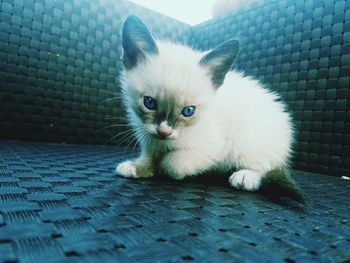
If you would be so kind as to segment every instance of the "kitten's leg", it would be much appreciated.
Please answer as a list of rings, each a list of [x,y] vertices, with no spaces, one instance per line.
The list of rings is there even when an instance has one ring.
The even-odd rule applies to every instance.
[[[265,173],[251,170],[244,169],[233,173],[229,178],[229,182],[234,188],[250,191],[254,191],[260,188],[262,178],[264,174]]]
[[[128,160],[121,163],[117,165],[116,169],[116,173],[124,177],[139,178],[146,178],[154,176],[154,167],[153,167],[151,159],[143,154],[140,157],[134,160]]]
[[[209,169],[215,162],[215,158],[212,156],[208,156],[204,155],[204,151],[198,150],[180,150],[172,152],[165,155],[161,161],[160,166],[161,171],[167,175],[173,178],[178,180],[182,179],[187,176],[196,175]],[[213,152],[210,153],[213,154]]]

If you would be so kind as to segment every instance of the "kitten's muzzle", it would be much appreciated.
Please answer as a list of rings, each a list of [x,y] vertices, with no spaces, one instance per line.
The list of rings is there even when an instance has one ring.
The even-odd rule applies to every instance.
[[[170,136],[172,133],[171,129],[170,131],[166,131],[158,129],[157,128],[157,132],[159,136],[163,139]]]
[[[171,127],[165,122],[163,122],[158,126],[157,131],[158,135],[163,139],[167,138],[168,137],[172,134],[172,127]]]

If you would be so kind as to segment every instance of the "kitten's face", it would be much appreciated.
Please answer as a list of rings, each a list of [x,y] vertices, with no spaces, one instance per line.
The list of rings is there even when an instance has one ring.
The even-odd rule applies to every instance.
[[[125,68],[125,78],[126,86],[125,91],[126,104],[137,132],[151,136],[160,140],[175,140],[185,133],[188,128],[194,125],[203,118],[206,109],[214,98],[217,88],[221,86],[238,50],[238,42],[232,40],[226,42],[217,48],[205,54],[193,50],[184,46],[161,42],[156,43],[145,25],[136,17],[131,16],[124,22],[122,37],[124,53],[123,60]]]
[[[142,124],[143,130],[154,138],[172,140],[176,139],[184,133],[186,129],[197,123],[201,118],[212,99],[215,94],[215,90],[207,74],[205,69],[201,67],[199,63],[201,55],[188,48],[167,43],[158,43],[159,54],[150,56],[147,61],[140,63],[131,70],[126,71],[126,79],[129,106]]]

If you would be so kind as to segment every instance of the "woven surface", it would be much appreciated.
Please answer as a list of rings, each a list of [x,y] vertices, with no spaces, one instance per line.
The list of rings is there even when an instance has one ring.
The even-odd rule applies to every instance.
[[[205,50],[211,48],[228,39],[234,37],[240,39],[241,49],[235,66],[248,74],[256,77],[269,85],[272,90],[278,91],[287,102],[296,120],[297,137],[295,165],[297,169],[313,171],[335,175],[348,174],[350,170],[350,74],[350,1],[340,0],[263,0],[258,3],[239,10],[235,13],[195,26],[192,30],[191,43],[196,48]]]
[[[122,22],[130,14],[138,15],[149,25],[156,37],[171,39],[181,42],[186,41],[189,26],[124,0],[105,0],[101,1],[79,0],[42,1],[32,0],[0,0],[0,138],[12,138],[25,140],[69,142],[93,144],[98,143],[105,143],[107,139],[123,128],[101,129],[121,120],[111,119],[121,115],[120,100],[111,98],[118,97],[119,85],[117,79],[122,66],[120,36]]]
[[[207,262],[272,262],[276,261],[303,262],[310,260],[324,262],[350,260],[350,229],[349,225],[350,211],[350,182],[339,178],[295,171],[293,175],[310,199],[307,206],[284,201],[279,203],[273,202],[258,194],[235,191],[229,187],[225,178],[213,178],[209,181],[200,178],[185,182],[177,182],[163,179],[137,180],[118,178],[113,173],[115,163],[125,158],[125,151],[110,147],[28,143],[9,141],[0,141],[0,261],[19,262],[103,262],[175,262],[184,261]]]

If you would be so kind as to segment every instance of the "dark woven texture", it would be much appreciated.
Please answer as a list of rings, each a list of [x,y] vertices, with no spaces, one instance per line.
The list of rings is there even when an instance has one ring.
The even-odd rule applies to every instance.
[[[117,262],[177,262],[184,261],[207,262],[280,262],[284,260],[302,262],[308,261],[337,262],[350,259],[350,229],[349,182],[339,178],[295,171],[293,176],[309,197],[307,206],[284,201],[276,203],[258,194],[236,191],[229,187],[225,177],[209,181],[198,178],[187,182],[177,182],[170,180],[135,180],[116,177],[113,173],[115,163],[125,158],[123,151],[112,147],[25,143],[0,140],[0,261],[41,262]]]
[[[30,0],[0,0],[0,138],[14,138],[24,140],[49,141],[84,143],[104,143],[121,128],[99,130],[118,121],[109,119],[121,115],[120,101],[112,98],[118,96],[119,86],[117,79],[122,68],[120,36],[122,22],[130,14],[138,15],[147,23],[156,37],[171,39],[181,42],[186,42],[189,26],[124,0],[107,0],[101,1],[79,0],[40,1]]]
[[[200,24],[192,29],[191,44],[196,48],[205,50],[211,48],[232,37],[240,39],[241,49],[237,60],[236,67],[268,84],[271,89],[279,92],[287,102],[296,122],[297,139],[295,165],[298,169],[338,175],[350,173],[350,29],[350,1],[340,0],[281,0],[277,1],[265,0],[244,8],[234,13]]]

